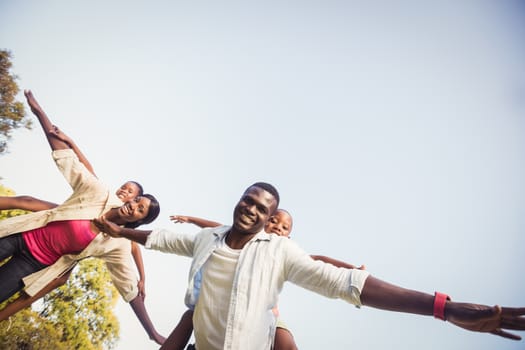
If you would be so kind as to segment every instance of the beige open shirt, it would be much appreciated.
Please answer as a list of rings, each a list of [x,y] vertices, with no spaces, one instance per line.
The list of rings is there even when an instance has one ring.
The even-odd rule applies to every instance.
[[[56,208],[14,217],[0,221],[0,238],[14,234],[45,226],[48,222],[78,219],[92,219],[100,216],[111,208],[122,206],[122,202],[104,184],[88,171],[71,149],[53,151],[52,155],[59,169],[73,189],[73,194],[62,204]],[[26,286],[25,292],[30,295],[34,295],[54,279],[71,269],[79,260],[89,257],[98,257],[105,261],[114,284],[124,299],[128,302],[138,295],[137,278],[131,254],[131,244],[129,240],[112,238],[103,234],[99,233],[83,251],[76,255],[70,254],[62,256],[58,261],[44,269],[27,276],[23,279]]]

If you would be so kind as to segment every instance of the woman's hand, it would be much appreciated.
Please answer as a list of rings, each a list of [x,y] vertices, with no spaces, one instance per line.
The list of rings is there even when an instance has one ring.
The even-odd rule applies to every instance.
[[[36,100],[31,91],[32,90],[24,90],[24,94],[30,107],[32,112],[36,114],[41,113],[44,111]]]

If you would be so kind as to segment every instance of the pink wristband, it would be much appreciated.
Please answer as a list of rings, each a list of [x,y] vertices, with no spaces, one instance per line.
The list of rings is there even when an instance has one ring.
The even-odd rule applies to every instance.
[[[443,293],[437,292],[435,292],[435,295],[433,309],[433,313],[434,317],[442,320],[445,321],[445,305],[447,300],[451,300],[449,296]]]

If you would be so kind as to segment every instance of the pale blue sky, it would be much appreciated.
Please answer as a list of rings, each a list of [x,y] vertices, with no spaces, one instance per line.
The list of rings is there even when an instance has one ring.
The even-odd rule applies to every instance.
[[[437,290],[450,294],[454,300],[525,306],[523,276],[525,214],[525,5],[519,1],[293,1],[285,2],[175,1],[5,1],[0,2],[0,46],[11,50],[20,88],[31,88],[54,122],[76,139],[102,179],[115,188],[127,179],[136,179],[161,200],[162,215],[151,227],[171,227],[192,232],[191,226],[174,226],[168,219],[169,214],[189,214],[229,223],[236,202],[247,185],[259,180],[272,182],[281,192],[282,204],[295,218],[293,237],[307,251],[365,265],[374,275],[399,285],[432,293]],[[355,308],[343,302],[330,300],[287,284],[280,300],[281,314],[290,327],[301,349],[363,349],[464,350],[523,349],[523,343],[467,332],[431,318]],[[15,132],[10,154],[0,157],[1,182],[21,194],[31,194],[59,202],[68,196],[68,186],[53,165],[41,130]],[[147,306],[159,331],[167,336],[184,310],[183,299],[189,259],[145,250]],[[156,349],[127,306],[121,302],[117,308],[122,330],[119,349]]]

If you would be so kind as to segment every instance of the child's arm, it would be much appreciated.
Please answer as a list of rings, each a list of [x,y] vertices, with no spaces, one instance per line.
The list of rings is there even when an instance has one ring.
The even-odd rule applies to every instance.
[[[143,327],[149,336],[151,340],[155,341],[157,344],[161,345],[165,342],[165,338],[157,332],[150,318],[145,306],[144,301],[138,294],[136,297],[129,302],[129,304],[132,309]]]
[[[59,139],[67,143],[75,153],[79,159],[79,160],[92,174],[96,176],[96,175],[92,166],[88,160],[73,140],[72,138],[71,138],[62,131],[55,125],[53,125],[53,129],[49,132],[53,135],[58,139]]]
[[[315,260],[319,260],[333,265],[337,267],[341,267],[349,269],[357,269],[364,270],[365,266],[363,265],[359,267],[357,267],[354,265],[328,257],[319,255],[311,255],[312,259]]]
[[[139,294],[144,300],[145,296],[145,273],[142,256],[140,248],[137,243],[132,241],[131,243],[132,247],[132,254],[139,273],[139,277],[138,286]]]
[[[171,217],[170,215],[170,220],[174,221],[174,223],[189,223],[193,224],[202,228],[211,227],[217,227],[222,225],[223,224],[219,223],[201,218],[194,217],[188,216],[176,215],[172,215]]]
[[[50,209],[54,208],[58,205],[55,203],[49,202],[42,200],[29,196],[0,196],[0,210],[4,210],[19,209],[29,211],[38,211]]]

